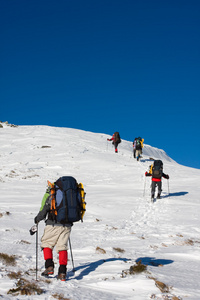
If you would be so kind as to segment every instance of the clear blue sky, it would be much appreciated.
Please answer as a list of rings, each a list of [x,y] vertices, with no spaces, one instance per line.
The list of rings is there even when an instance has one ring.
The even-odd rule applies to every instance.
[[[131,141],[138,136],[142,136],[147,144],[163,149],[179,163],[200,169],[199,151],[200,147],[200,125],[199,121],[200,107],[200,0],[120,0],[0,0],[0,56],[0,99],[1,103],[0,120],[19,125],[45,125],[75,128],[112,135],[113,131],[119,131],[122,138]]]

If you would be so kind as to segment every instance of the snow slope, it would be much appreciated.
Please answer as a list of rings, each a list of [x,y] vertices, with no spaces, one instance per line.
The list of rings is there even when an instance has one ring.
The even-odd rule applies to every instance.
[[[0,130],[0,204],[0,233],[1,239],[0,254],[16,255],[16,266],[8,265],[0,256],[0,298],[7,299],[70,299],[76,300],[83,299],[92,300],[96,299],[107,300],[134,299],[138,300],[155,299],[185,299],[200,300],[200,223],[199,216],[200,206],[199,189],[200,170],[186,167],[178,164],[174,161],[162,150],[144,144],[143,157],[139,163],[132,156],[132,142],[123,140],[119,147],[119,153],[115,154],[112,144],[107,141],[107,135],[66,128],[60,128],[44,126],[26,126],[12,127],[5,123]],[[71,242],[76,272],[73,274],[71,259],[68,263],[68,279],[65,283],[52,278],[48,281],[39,275],[44,268],[43,252],[38,251],[38,282],[35,281],[36,247],[36,235],[30,237],[29,230],[33,223],[33,219],[39,210],[41,201],[46,188],[47,180],[54,181],[59,177],[64,175],[71,175],[84,184],[86,192],[87,210],[83,222],[75,223],[72,229]],[[151,179],[144,176],[145,172],[151,164],[150,157],[164,160],[164,172],[170,176],[170,181],[163,179],[163,189],[162,198],[154,203],[150,202],[150,187]],[[17,280],[22,277],[38,285],[45,292],[40,295],[23,295],[6,294],[11,289],[16,288]],[[134,275],[127,274],[130,267],[136,265],[138,261],[147,266],[147,271]],[[39,237],[43,234],[44,222],[39,223]],[[9,279],[10,272],[19,272],[16,279]],[[57,255],[54,251],[55,269],[57,273],[58,267]],[[163,291],[159,286],[159,282],[163,283]]]

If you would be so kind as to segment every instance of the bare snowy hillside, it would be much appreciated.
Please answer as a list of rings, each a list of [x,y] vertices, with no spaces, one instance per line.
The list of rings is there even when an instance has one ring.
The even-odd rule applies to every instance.
[[[106,300],[134,299],[138,300],[155,299],[173,300],[182,299],[199,300],[200,296],[200,220],[199,216],[200,206],[200,170],[189,168],[176,163],[164,151],[144,144],[143,157],[139,163],[132,156],[132,142],[123,140],[119,147],[119,153],[115,154],[112,144],[107,141],[108,135],[89,132],[67,128],[60,128],[44,126],[21,126],[15,127],[5,123],[1,123],[4,128],[0,128],[0,204],[0,234],[1,238],[0,253],[0,298],[5,299],[33,299],[48,300],[52,299],[91,300],[97,299]],[[72,262],[68,261],[68,278],[66,282],[57,281],[55,276],[47,280],[39,275],[44,269],[44,262],[42,251],[38,250],[38,281],[36,281],[36,235],[30,237],[29,230],[39,209],[48,180],[53,181],[64,175],[73,176],[85,186],[87,209],[83,222],[75,223],[72,229],[71,242],[76,272],[72,273]],[[163,179],[163,196],[153,204],[150,200],[150,188],[151,180],[143,175],[152,162],[149,158],[162,159],[164,166],[164,172],[170,176],[169,181]],[[131,275],[129,271],[142,266],[147,268]],[[43,234],[44,222],[39,223],[39,239]],[[58,265],[57,254],[54,250],[54,259],[57,271]]]

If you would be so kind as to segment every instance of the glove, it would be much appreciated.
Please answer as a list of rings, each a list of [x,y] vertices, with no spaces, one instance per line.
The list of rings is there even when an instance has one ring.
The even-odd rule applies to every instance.
[[[110,139],[107,139],[107,141],[110,141]]]
[[[37,219],[37,215],[34,219],[34,223],[37,224],[38,223]]]
[[[29,231],[30,233],[30,235],[34,235],[37,231],[37,226],[35,225],[33,225]]]
[[[146,176],[147,176],[148,172],[146,170],[145,175]]]
[[[167,175],[166,178],[169,179],[169,175]]]

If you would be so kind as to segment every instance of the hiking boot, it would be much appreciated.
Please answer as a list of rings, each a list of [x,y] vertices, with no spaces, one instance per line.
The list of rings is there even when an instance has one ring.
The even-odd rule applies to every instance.
[[[53,275],[54,274],[54,270],[53,266],[49,266],[49,267],[45,269],[45,271],[40,274],[43,276]]]
[[[160,199],[160,194],[158,192],[157,199]]]
[[[59,273],[57,277],[57,279],[62,281],[66,281],[66,274],[64,273]]]

